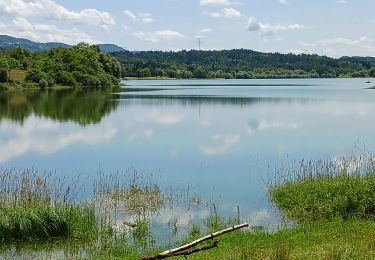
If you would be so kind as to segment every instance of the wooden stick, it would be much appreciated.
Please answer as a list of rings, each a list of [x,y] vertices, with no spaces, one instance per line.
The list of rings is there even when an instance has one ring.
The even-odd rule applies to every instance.
[[[168,257],[176,256],[176,254],[187,251],[189,249],[193,248],[199,244],[203,242],[214,238],[227,233],[240,229],[250,226],[246,223],[244,223],[244,224],[232,226],[232,227],[219,231],[216,232],[196,240],[190,243],[177,248],[171,249],[158,254],[153,256],[148,256],[142,257],[142,260],[149,260],[164,259]],[[214,242],[215,248],[217,245],[217,241],[215,244]],[[198,250],[201,251],[203,250]]]
[[[179,256],[186,256],[202,251],[208,250],[213,248],[217,248],[218,246],[219,241],[215,240],[211,245],[203,246],[205,247],[195,248],[189,249],[185,251],[178,252],[172,255],[166,257]]]

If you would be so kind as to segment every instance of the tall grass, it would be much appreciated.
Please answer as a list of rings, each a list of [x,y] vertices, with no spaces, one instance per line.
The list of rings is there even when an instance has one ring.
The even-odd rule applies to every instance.
[[[4,242],[15,241],[40,240],[61,237],[83,238],[91,235],[96,225],[95,212],[92,205],[76,203],[75,198],[79,192],[78,183],[76,179],[69,183],[61,179],[56,179],[52,173],[46,173],[39,175],[37,171],[33,169],[22,170],[24,171],[6,170],[0,174],[0,239]]]
[[[319,160],[315,161],[302,161],[297,169],[293,171],[287,171],[287,174],[276,180],[269,188],[270,197],[275,204],[288,218],[299,222],[332,220],[337,218],[344,219],[354,218],[369,219],[375,219],[375,160],[373,155],[362,155],[360,156],[355,156],[334,158],[324,161]]]

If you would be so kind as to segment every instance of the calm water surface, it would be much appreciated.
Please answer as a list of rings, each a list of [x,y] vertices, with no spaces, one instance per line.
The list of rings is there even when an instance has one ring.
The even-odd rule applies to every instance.
[[[76,176],[80,173],[87,182],[96,177],[99,170],[107,173],[122,172],[132,168],[147,174],[152,173],[157,177],[161,186],[165,188],[185,189],[189,186],[204,198],[216,200],[220,214],[229,215],[235,213],[236,204],[240,206],[242,218],[254,225],[273,225],[275,221],[272,205],[268,202],[266,188],[269,173],[282,164],[290,164],[301,159],[317,159],[351,154],[358,143],[371,152],[375,150],[375,90],[364,89],[374,84],[366,84],[367,79],[310,79],[306,80],[186,80],[164,81],[126,81],[127,87],[122,93],[108,93],[97,91],[87,93],[69,91],[38,93],[0,93],[0,167],[20,169],[34,167],[40,170],[55,171],[60,176]],[[157,221],[166,224],[171,217],[187,218],[185,210],[176,210],[157,217]],[[204,218],[207,211],[190,213],[189,218],[195,219]]]

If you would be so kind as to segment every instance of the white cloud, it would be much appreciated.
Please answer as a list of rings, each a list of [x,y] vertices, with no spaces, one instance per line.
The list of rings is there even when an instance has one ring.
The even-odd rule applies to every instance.
[[[225,154],[236,144],[240,141],[240,135],[234,134],[226,134],[224,135],[216,135],[212,136],[212,140],[217,144],[202,147],[201,150],[202,154],[209,156],[221,155]]]
[[[210,28],[203,28],[198,32],[203,33],[207,33],[212,32],[212,29]]]
[[[125,10],[124,13],[127,17],[135,21],[137,20],[137,17],[129,10]]]
[[[348,53],[352,53],[351,55],[375,55],[375,45],[373,40],[366,36],[363,36],[357,39],[354,39],[342,37],[337,37],[329,39],[325,39],[314,42],[306,42],[300,41],[298,42],[301,46],[313,49],[316,52],[322,52],[326,55],[338,57],[339,56],[348,55]]]
[[[304,25],[299,24],[281,25],[277,25],[265,24],[261,22],[259,22],[256,18],[252,17],[251,16],[248,20],[247,30],[250,31],[259,31],[262,36],[270,36],[275,34],[276,33],[285,31],[296,30],[300,30],[305,29]]]
[[[127,17],[134,21],[140,21],[146,23],[150,23],[154,21],[151,14],[147,13],[138,13],[136,16],[132,11],[128,10],[125,10],[124,13]]]
[[[200,0],[200,5],[205,6],[227,6],[231,4],[229,0]]]
[[[128,32],[132,30],[131,27],[127,26],[128,25],[123,25],[122,28],[125,32]]]
[[[163,41],[168,41],[173,40],[184,39],[185,37],[186,36],[176,31],[174,31],[167,29],[168,30],[164,30],[153,32],[138,32],[134,33],[134,36],[142,40],[148,41],[153,43],[157,43]]]
[[[139,13],[139,16],[142,22],[149,23],[153,22],[154,21],[151,14],[147,13]]]
[[[346,0],[338,0],[338,3],[342,4],[346,4],[349,2]]]
[[[236,18],[238,18],[242,17],[242,14],[237,10],[233,8],[225,8],[224,11],[224,17],[227,18],[231,19]]]
[[[100,26],[106,30],[109,30],[112,26],[116,25],[114,18],[107,12],[100,11],[96,9],[85,9],[78,12],[71,11],[51,0],[37,0],[33,1],[15,0],[0,0],[0,13],[2,13],[14,16],[18,18],[23,18],[31,16],[39,16],[48,19],[57,20],[66,22],[71,23],[78,23],[92,25],[96,25]]]
[[[364,36],[358,39],[352,39],[341,37],[337,37],[332,39],[322,40],[317,43],[320,45],[326,46],[329,45],[343,45],[358,46],[362,46],[366,44],[372,43],[373,41],[366,36]]]
[[[204,15],[206,15],[210,16],[214,18],[218,18],[223,16],[222,13],[216,12],[203,12]]]
[[[225,8],[220,12],[203,12],[204,15],[206,15],[210,16],[214,18],[222,18],[220,17],[231,19],[240,18],[244,16],[237,10],[233,8]]]
[[[258,22],[256,18],[252,17],[251,16],[248,20],[247,30],[252,31],[260,31],[261,29],[260,23]]]
[[[1,29],[1,33],[9,34],[13,36],[20,37],[25,37],[35,41],[48,42],[61,42],[71,44],[76,44],[83,41],[89,43],[95,43],[97,42],[85,33],[75,28],[69,29],[65,29],[59,28],[52,24],[33,24],[24,18],[17,18],[13,20],[13,25],[8,25],[6,29]]]
[[[0,30],[4,30],[6,27],[6,25],[2,22],[0,20]]]
[[[278,2],[284,5],[288,5],[289,4],[289,0],[278,0]]]
[[[297,42],[302,46],[310,48],[320,49],[324,49],[325,53],[335,56],[340,56],[338,50],[340,46],[341,52],[344,50],[345,54],[346,53],[345,49],[349,47],[359,50],[367,52],[375,53],[375,46],[373,40],[366,36],[363,36],[357,39],[353,39],[342,37],[337,37],[329,39],[320,40],[316,42],[310,43],[301,41]]]

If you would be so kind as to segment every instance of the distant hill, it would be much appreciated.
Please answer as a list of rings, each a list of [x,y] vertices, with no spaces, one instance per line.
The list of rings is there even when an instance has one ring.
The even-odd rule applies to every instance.
[[[127,50],[114,44],[98,44],[98,46],[102,52],[123,52]]]
[[[52,48],[61,47],[67,48],[71,46],[70,45],[59,43],[54,42],[42,43],[35,42],[25,39],[21,38],[17,38],[5,35],[0,35],[0,48],[3,49],[11,49],[15,48],[19,46],[31,51],[44,51]]]
[[[36,42],[26,39],[22,38],[18,38],[5,35],[0,35],[0,49],[11,49],[15,48],[19,46],[31,51],[45,51],[50,49],[53,48],[61,47],[65,48],[69,48],[72,46],[67,44],[55,42],[50,42],[44,43]],[[97,46],[104,52],[119,52],[126,51],[125,49],[114,44],[98,44]]]

